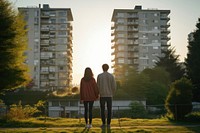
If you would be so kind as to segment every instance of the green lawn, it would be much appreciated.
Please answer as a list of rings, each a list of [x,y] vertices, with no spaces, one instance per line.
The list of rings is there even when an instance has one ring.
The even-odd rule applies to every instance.
[[[102,132],[123,133],[131,132],[150,133],[180,133],[178,132],[185,133],[199,133],[200,131],[200,123],[195,123],[175,122],[171,122],[167,120],[163,119],[134,119],[126,118],[116,119],[112,119],[111,128],[102,130],[102,129],[98,127],[101,125],[101,120],[98,118],[93,119],[93,127],[89,130],[84,128],[85,124],[84,125],[84,120],[83,118],[79,119],[61,118],[46,118],[48,119],[40,118],[31,118],[31,119],[16,121],[1,121],[0,126],[0,132],[4,132],[8,133],[13,132],[23,133],[27,132],[34,133],[38,132],[45,133],[55,133],[53,132],[62,133],[69,133],[74,132],[78,133],[80,132],[85,133],[83,132],[96,133]]]

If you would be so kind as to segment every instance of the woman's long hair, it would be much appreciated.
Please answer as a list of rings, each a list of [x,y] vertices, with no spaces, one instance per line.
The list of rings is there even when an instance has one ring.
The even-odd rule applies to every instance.
[[[84,80],[88,81],[93,78],[93,74],[91,68],[87,67],[85,70],[84,75]]]

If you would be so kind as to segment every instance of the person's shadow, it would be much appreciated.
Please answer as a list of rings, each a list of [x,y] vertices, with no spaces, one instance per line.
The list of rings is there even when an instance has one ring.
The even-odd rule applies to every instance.
[[[111,133],[111,128],[102,128],[102,129],[101,133]]]
[[[82,132],[80,133],[88,133],[89,132],[89,128],[84,128]]]

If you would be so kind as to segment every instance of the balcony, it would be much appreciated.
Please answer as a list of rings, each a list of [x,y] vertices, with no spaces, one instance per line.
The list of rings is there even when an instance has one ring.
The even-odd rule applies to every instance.
[[[161,40],[164,40],[169,41],[171,38],[167,36],[161,36]]]
[[[50,30],[49,27],[41,27],[41,31],[49,31]]]
[[[169,34],[170,32],[170,30],[163,28],[161,28],[161,33],[164,33]]]
[[[171,19],[166,15],[161,15],[160,18],[160,20],[166,20],[167,22]]]
[[[41,24],[49,24],[51,22],[48,20],[41,20]]]
[[[131,48],[128,48],[128,52],[138,52],[139,50],[137,46],[137,48],[135,47]]]
[[[130,32],[138,32],[138,28],[128,28],[127,30]]]
[[[49,40],[41,40],[40,44],[41,42],[41,46],[42,44],[44,46],[49,45]]]
[[[128,18],[138,19],[139,18],[137,14],[135,14],[129,15],[131,14],[127,15],[127,19]]]
[[[136,22],[127,22],[127,25],[138,25],[140,23]]]
[[[127,38],[132,38],[136,39],[140,37],[136,34],[132,35],[128,35]]]
[[[50,14],[50,12],[41,12],[41,18],[49,18]]]
[[[41,34],[40,38],[44,39],[49,38],[49,34]]]
[[[111,36],[114,36],[115,35],[115,31],[112,31],[111,34]]]

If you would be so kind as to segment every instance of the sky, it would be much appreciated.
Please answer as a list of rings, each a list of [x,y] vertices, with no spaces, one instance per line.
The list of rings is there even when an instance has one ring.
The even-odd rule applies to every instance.
[[[72,22],[73,26],[73,84],[79,84],[82,77],[83,77],[84,71],[86,67],[90,67],[94,74],[95,79],[98,74],[102,72],[101,64],[107,63],[111,67],[112,63],[111,62],[112,58],[111,53],[112,52],[111,47],[111,22],[112,14],[114,9],[133,9],[137,5],[141,5],[143,9],[149,9],[170,10],[170,26],[169,30],[172,32],[169,35],[171,38],[170,42],[172,47],[174,47],[177,55],[180,55],[180,61],[184,61],[186,57],[187,53],[187,47],[188,43],[187,40],[188,34],[196,29],[196,24],[200,15],[200,0],[9,0],[17,10],[18,7],[32,7],[39,6],[39,4],[48,4],[52,8],[71,8],[72,13],[74,21]],[[109,72],[113,73],[110,67]]]

